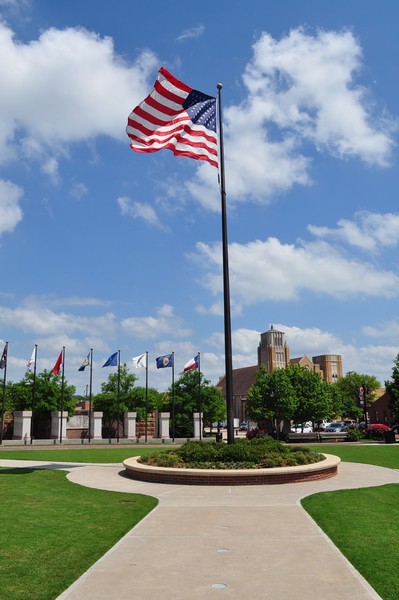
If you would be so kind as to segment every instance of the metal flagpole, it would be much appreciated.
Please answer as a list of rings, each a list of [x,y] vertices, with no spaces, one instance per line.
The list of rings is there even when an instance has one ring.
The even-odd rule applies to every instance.
[[[63,346],[62,351],[62,373],[61,394],[61,408],[60,429],[60,444],[62,444],[62,434],[63,418],[64,396],[64,377],[65,355],[65,346]]]
[[[146,351],[146,383],[145,404],[145,442],[147,442],[148,428],[148,351]]]
[[[231,326],[230,299],[228,252],[227,219],[225,181],[224,155],[222,113],[222,101],[221,97],[222,83],[217,83],[218,95],[219,136],[219,171],[221,198],[222,236],[223,270],[224,312],[225,359],[226,404],[227,420],[227,439],[228,443],[234,443],[233,401],[233,380],[232,357]]]
[[[3,442],[3,429],[4,425],[5,405],[6,383],[6,377],[8,358],[8,341],[6,341],[5,346],[3,352],[4,366],[0,368],[4,368],[3,386],[2,401],[1,421],[0,430],[0,446]]]
[[[93,356],[93,349],[91,349],[90,352],[90,369],[89,390],[89,414],[88,435],[88,442],[90,445],[91,439],[91,435],[92,413],[92,378]]]
[[[35,409],[35,402],[36,374],[37,352],[37,344],[35,344],[34,351],[34,368],[33,375],[32,396],[32,414],[31,418],[30,439],[30,444],[34,443],[33,442],[34,423]]]
[[[172,352],[172,440],[174,443],[175,435],[175,408],[174,387],[174,352]]]
[[[117,443],[119,443],[119,431],[120,411],[120,350],[118,350],[118,365],[117,392]]]
[[[202,424],[203,426],[202,417],[202,412],[201,391],[201,381],[200,360],[200,352],[198,352],[198,378],[199,398],[199,432],[200,442],[202,439]]]

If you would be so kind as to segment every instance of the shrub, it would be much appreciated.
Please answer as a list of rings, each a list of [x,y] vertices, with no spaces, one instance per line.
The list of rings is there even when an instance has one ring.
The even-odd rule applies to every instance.
[[[368,427],[365,432],[366,436],[367,437],[371,439],[375,439],[379,440],[384,439],[384,434],[386,431],[390,431],[390,427],[384,424],[380,424],[376,423],[378,424],[373,424]]]
[[[253,439],[259,437],[263,437],[268,436],[268,434],[267,430],[256,427],[258,428],[253,428],[248,430],[246,434],[246,438],[249,439]]]
[[[355,442],[365,438],[365,436],[363,431],[359,429],[354,428],[350,428],[347,430],[348,440],[348,441],[352,441]]]
[[[238,440],[233,444],[226,444],[214,442],[188,442],[177,449],[158,452],[140,458],[140,462],[167,467],[230,469],[251,468],[264,468],[280,466],[290,466],[317,462],[323,459],[322,455],[312,452],[306,448],[289,447],[265,435],[250,440],[243,438]]]

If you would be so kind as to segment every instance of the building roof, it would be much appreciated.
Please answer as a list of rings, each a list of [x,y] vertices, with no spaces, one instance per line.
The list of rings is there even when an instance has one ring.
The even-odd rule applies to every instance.
[[[233,395],[235,396],[239,395],[246,396],[249,390],[256,381],[256,374],[258,370],[258,365],[251,366],[237,369],[233,369],[232,375],[233,377]],[[225,395],[225,375],[220,380],[216,386],[221,391],[222,395]]]

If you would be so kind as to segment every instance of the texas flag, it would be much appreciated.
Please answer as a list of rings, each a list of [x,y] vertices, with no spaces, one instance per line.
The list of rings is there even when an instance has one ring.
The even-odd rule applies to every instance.
[[[191,370],[198,369],[199,359],[198,353],[197,355],[185,364],[183,370],[185,372]]]

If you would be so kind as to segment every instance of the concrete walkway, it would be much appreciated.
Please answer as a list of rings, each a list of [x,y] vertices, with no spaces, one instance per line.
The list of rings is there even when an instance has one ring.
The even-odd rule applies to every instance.
[[[203,600],[219,598],[225,600],[244,598],[275,600],[374,600],[380,598],[300,506],[300,498],[322,491],[375,486],[399,482],[399,471],[355,463],[341,463],[337,477],[319,482],[263,486],[220,487],[165,485],[139,482],[126,478],[121,465],[74,465],[70,463],[40,463],[41,468],[63,468],[70,471],[68,477],[72,482],[94,488],[151,495],[159,499],[159,505],[64,593],[57,600]],[[0,466],[17,467],[38,466],[36,461],[0,460]]]

